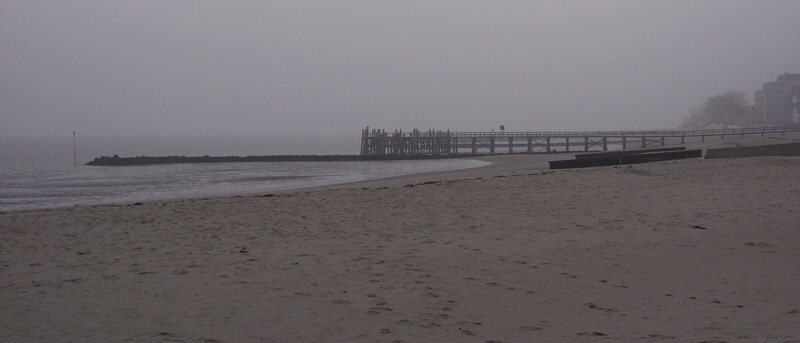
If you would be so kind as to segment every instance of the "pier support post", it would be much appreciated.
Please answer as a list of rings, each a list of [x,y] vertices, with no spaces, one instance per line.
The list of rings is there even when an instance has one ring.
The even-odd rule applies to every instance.
[[[366,130],[362,130],[361,150],[361,155],[366,155],[368,154],[367,147],[368,137],[367,139],[367,134]]]
[[[627,150],[627,139],[624,135],[622,138],[623,151],[626,150]]]
[[[492,137],[490,139],[490,154],[495,154],[495,139],[496,138]]]
[[[603,136],[603,151],[607,151],[608,150],[607,145],[607,137],[605,136]]]
[[[646,148],[646,137],[643,136],[642,139],[642,143],[641,148],[644,149]]]
[[[509,137],[508,139],[509,149],[509,154],[513,154],[513,146],[514,148],[513,141],[513,137]]]
[[[565,137],[566,147],[566,152],[570,152],[569,137]]]

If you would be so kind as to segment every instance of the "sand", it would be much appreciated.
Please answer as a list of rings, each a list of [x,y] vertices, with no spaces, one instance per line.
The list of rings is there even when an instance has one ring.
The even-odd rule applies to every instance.
[[[567,155],[490,156],[495,166],[277,193],[0,213],[0,342],[539,342],[800,342],[800,157],[752,157],[736,159],[694,159],[625,166],[550,171],[546,159],[571,157]],[[798,135],[708,141],[701,146],[728,146],[799,141]]]

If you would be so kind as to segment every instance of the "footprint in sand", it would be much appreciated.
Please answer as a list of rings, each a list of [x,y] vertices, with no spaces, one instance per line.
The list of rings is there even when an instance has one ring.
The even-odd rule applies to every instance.
[[[577,333],[577,335],[582,336],[608,336],[604,333],[596,331],[591,331],[593,332],[583,332]]]
[[[540,327],[528,326],[521,326],[517,328],[519,329],[517,330],[528,331],[540,331],[544,329]]]

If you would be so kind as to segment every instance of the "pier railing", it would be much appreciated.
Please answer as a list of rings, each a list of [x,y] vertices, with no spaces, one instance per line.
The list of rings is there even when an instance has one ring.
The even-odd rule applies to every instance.
[[[583,131],[513,132],[457,132],[437,130],[388,131],[377,129],[362,129],[361,155],[416,155],[467,154],[498,154],[498,148],[507,148],[507,153],[524,152],[531,153],[540,152],[548,153],[561,151],[589,151],[594,148],[605,151],[611,147],[623,150],[647,148],[653,146],[664,146],[668,142],[677,144],[677,138],[683,145],[687,138],[699,137],[703,141],[710,136],[739,136],[758,134],[762,135],[791,132],[800,132],[800,126],[771,127],[701,130],[612,131]]]

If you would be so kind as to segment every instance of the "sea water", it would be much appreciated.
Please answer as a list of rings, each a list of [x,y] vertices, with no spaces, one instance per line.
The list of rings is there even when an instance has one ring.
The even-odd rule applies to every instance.
[[[465,159],[349,162],[272,162],[175,164],[114,167],[84,165],[96,157],[118,155],[122,157],[149,156],[199,156],[308,155],[359,154],[360,137],[315,137],[305,138],[271,137],[75,137],[66,135],[54,138],[0,138],[0,211],[50,208],[79,205],[94,205],[156,200],[266,192],[351,182],[417,173],[471,168],[488,164],[481,161]]]

